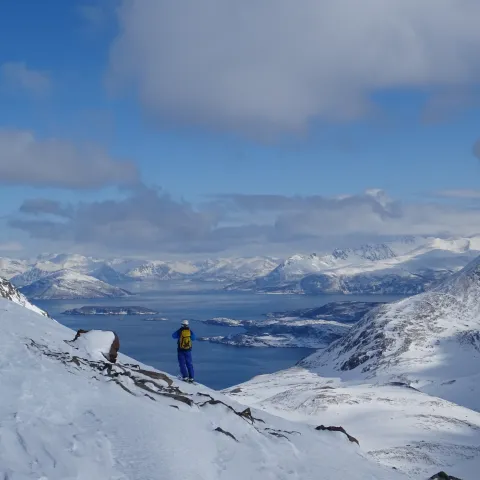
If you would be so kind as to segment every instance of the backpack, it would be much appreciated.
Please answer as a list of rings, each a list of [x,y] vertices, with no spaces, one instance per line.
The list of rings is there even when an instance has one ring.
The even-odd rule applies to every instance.
[[[192,344],[191,335],[190,329],[181,329],[180,332],[178,345],[181,350],[189,350],[192,348]]]

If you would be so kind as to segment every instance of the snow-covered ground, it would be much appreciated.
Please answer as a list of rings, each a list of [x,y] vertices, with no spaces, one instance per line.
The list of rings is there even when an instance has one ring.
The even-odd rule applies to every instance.
[[[411,474],[413,478],[426,478],[441,469],[463,480],[477,480],[480,458],[480,257],[429,292],[397,302],[374,308],[343,337],[324,350],[309,356],[292,369],[270,375],[259,376],[244,384],[227,390],[231,397],[286,418],[311,424],[321,421],[341,424],[353,435],[364,432],[366,446],[373,458]]]
[[[225,391],[233,399],[293,421],[314,425],[321,423],[343,426],[349,433],[357,438],[372,458],[381,463],[409,474],[412,479],[424,480],[442,470],[465,480],[478,480],[477,471],[473,470],[468,474],[465,466],[457,466],[468,460],[473,461],[469,466],[480,465],[480,413],[455,404],[441,398],[425,394],[403,384],[343,382],[338,378],[323,377],[307,369],[296,367],[286,371],[257,377],[246,383]]]
[[[74,338],[74,332],[50,319],[0,297],[0,478],[12,480],[144,480],[167,479],[198,480],[318,480],[392,480],[408,478],[405,474],[379,464],[367,453],[359,434],[360,445],[353,443],[341,432],[318,431],[312,426],[287,420],[255,409],[251,410],[219,393],[198,385],[189,385],[122,355],[114,365],[102,359],[101,352],[112,339],[111,332],[96,333],[72,344],[65,342]]]

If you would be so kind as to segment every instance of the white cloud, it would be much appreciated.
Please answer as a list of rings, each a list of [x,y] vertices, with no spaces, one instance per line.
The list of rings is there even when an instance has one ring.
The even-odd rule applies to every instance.
[[[443,190],[435,193],[436,196],[449,198],[466,199],[480,199],[480,190],[468,189],[454,189],[452,190]]]
[[[51,80],[50,76],[47,72],[39,71],[28,68],[24,62],[8,62],[0,65],[0,73],[2,80],[2,82],[8,89],[17,91],[26,92],[35,96],[42,96],[48,94],[51,88]]]
[[[222,196],[200,206],[178,201],[159,191],[140,187],[124,198],[91,203],[83,202],[77,205],[65,205],[43,199],[27,200],[20,209],[19,214],[10,218],[8,226],[28,233],[32,238],[53,243],[62,242],[80,250],[118,252],[131,254],[148,253],[176,253],[180,254],[234,252],[244,254],[266,254],[275,255],[297,251],[314,251],[337,246],[353,245],[365,241],[381,241],[394,237],[409,235],[470,235],[479,233],[480,209],[435,203],[403,204],[390,198],[382,190],[370,190],[362,194],[331,198],[318,196],[304,197],[293,197],[261,195],[240,195]]]
[[[28,185],[42,187],[51,187],[81,189],[86,188],[97,188],[110,185],[131,185],[138,182],[138,173],[134,164],[126,161],[116,161],[98,146],[90,145],[82,145],[78,146],[68,142],[53,138],[47,139],[38,139],[31,131],[0,129],[0,185]]]
[[[400,88],[461,88],[473,85],[480,80],[480,30],[478,26],[480,3],[476,0],[245,0],[186,0],[179,2],[167,0],[124,0],[119,10],[120,34],[112,46],[110,67],[111,81],[134,84],[146,112],[163,120],[224,129],[255,135],[268,135],[286,131],[301,131],[315,118],[330,120],[351,120],[370,111],[370,94],[382,90]]]
[[[10,241],[12,242],[8,242],[0,243],[0,251],[3,252],[18,252],[23,250],[23,246],[20,242]]]

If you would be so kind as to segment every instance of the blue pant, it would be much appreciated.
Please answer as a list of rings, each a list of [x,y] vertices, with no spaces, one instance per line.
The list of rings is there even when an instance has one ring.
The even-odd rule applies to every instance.
[[[192,354],[191,350],[185,351],[187,350],[178,350],[178,360],[181,373],[183,378],[189,378],[194,379],[194,370],[192,360]]]

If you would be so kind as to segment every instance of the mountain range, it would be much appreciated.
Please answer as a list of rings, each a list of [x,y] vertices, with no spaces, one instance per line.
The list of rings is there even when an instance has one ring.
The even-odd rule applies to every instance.
[[[197,283],[231,291],[250,291],[259,293],[338,294],[369,294],[414,295],[433,287],[449,276],[462,268],[480,253],[480,237],[442,239],[417,237],[400,239],[394,242],[362,245],[356,248],[336,249],[329,253],[296,254],[284,259],[269,257],[253,257],[217,258],[202,260],[142,260],[126,258],[115,258],[105,259],[72,254],[45,254],[33,259],[0,258],[0,275],[29,292],[35,292],[36,298],[56,298],[47,296],[49,291],[64,290],[61,298],[84,298],[87,294],[95,297],[124,295],[121,290],[129,291],[129,285],[135,284],[135,291],[141,290],[143,283],[169,281]],[[76,288],[70,288],[74,279],[74,273],[88,278],[76,276]],[[64,281],[70,284],[62,287]]]
[[[249,281],[233,283],[226,288],[230,290],[247,290],[265,293],[343,294],[413,295],[424,291],[440,282],[445,278],[462,268],[480,253],[480,237],[445,239],[431,238],[411,238],[387,244],[365,245],[355,249],[335,249],[332,253],[324,255],[294,255],[282,262],[268,274]]]

